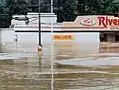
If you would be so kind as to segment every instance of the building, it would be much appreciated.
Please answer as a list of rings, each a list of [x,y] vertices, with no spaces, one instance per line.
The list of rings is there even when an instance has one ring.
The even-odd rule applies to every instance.
[[[113,42],[118,42],[119,40],[119,32],[118,34],[119,30],[119,18],[117,17],[105,15],[88,15],[86,16],[78,16],[74,22],[63,22],[62,29],[65,30],[78,31],[83,32],[83,31],[87,32],[85,31],[92,32],[100,32],[100,41]]]
[[[90,15],[78,16],[75,20],[74,22],[64,22],[60,24],[57,23],[57,16],[53,13],[41,13],[41,23],[42,31],[50,31],[51,29],[51,21],[53,24],[53,29],[56,31],[64,31],[68,33],[69,32],[98,32],[101,34],[99,35],[100,41],[109,42],[118,42],[119,40],[119,32],[118,34],[119,28],[119,18],[117,17],[106,15]],[[26,16],[22,15],[14,15],[13,17],[14,19],[11,21],[13,26],[14,24],[15,26],[15,31],[24,30],[30,30],[30,31],[34,30],[38,31],[38,13],[28,13]],[[28,23],[25,22],[28,20],[22,20],[26,17],[29,18],[28,21]],[[16,20],[15,18],[19,16],[19,20],[17,20],[18,18]]]
[[[39,15],[39,13],[27,13],[27,15],[13,15],[12,17],[13,19],[11,21],[11,25],[24,25],[28,24],[32,25],[36,24],[34,25],[38,25],[39,19],[38,21]],[[44,23],[48,24],[51,23],[51,16],[52,18],[52,23],[56,23],[57,21],[57,15],[56,15],[53,13],[40,13],[41,21],[42,25]]]

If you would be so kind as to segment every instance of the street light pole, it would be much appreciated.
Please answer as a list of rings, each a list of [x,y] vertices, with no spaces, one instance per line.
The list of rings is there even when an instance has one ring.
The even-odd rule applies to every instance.
[[[53,0],[51,0],[51,13],[53,13]]]
[[[39,8],[38,6],[39,10],[39,21],[38,25],[39,29],[39,38],[38,51],[39,55],[41,55],[42,51],[42,50],[41,37],[41,23],[40,10],[40,2],[41,4],[40,0],[39,1],[39,6],[38,4]]]

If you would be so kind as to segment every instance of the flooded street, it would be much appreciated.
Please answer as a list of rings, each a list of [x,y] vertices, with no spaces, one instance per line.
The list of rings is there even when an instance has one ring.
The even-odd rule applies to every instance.
[[[49,44],[45,44],[43,48],[43,53],[41,57],[38,56],[37,52],[30,52],[29,53],[27,49],[31,49],[29,50],[32,51],[32,49],[36,48],[35,44],[24,44],[20,45],[19,43],[5,43],[1,42],[0,65],[0,90],[119,90],[119,44],[117,43],[105,43],[101,42],[98,48],[100,50],[96,53],[82,53],[82,52],[78,45],[77,47],[72,44],[72,43],[68,44],[64,44],[60,45],[56,43],[51,47],[51,45]],[[53,51],[51,51],[51,48],[53,48]]]

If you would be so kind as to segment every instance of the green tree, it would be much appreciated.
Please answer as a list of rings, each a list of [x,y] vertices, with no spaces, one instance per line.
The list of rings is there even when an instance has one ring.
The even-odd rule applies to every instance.
[[[41,9],[41,12],[46,13],[50,13],[51,1],[52,0],[41,0],[41,7],[40,5]]]
[[[39,2],[39,0],[29,0],[29,5],[37,5],[38,6]],[[37,7],[33,8],[29,8],[31,12],[38,12],[39,11],[38,7]]]
[[[0,0],[0,14],[7,14],[7,11],[6,0]]]
[[[65,21],[73,21],[78,15],[83,14],[104,14],[117,13],[119,8],[119,4],[115,4],[118,3],[119,3],[119,0],[53,0],[53,5],[54,13],[56,13],[58,17],[58,21],[60,22]],[[16,14],[26,14],[26,13],[31,11],[32,12],[38,12],[38,7],[34,8],[28,8],[29,5],[38,5],[39,0],[0,0],[0,13],[7,13],[11,15]],[[51,0],[40,0],[41,4],[41,12],[44,13],[50,13],[51,5]]]
[[[13,15],[14,14],[25,14],[29,11],[28,7],[29,3],[27,0],[7,0],[8,12],[8,13]]]
[[[73,21],[75,19],[77,15],[83,14],[87,15],[88,14],[106,14],[117,13],[119,8],[118,9],[119,5],[119,4],[116,3],[119,3],[119,0],[64,0],[66,1],[62,0],[56,0],[55,3],[57,4],[56,8],[58,9],[55,9],[55,13],[57,14],[59,18],[58,20],[61,21]]]
[[[6,0],[0,0],[0,28],[1,28],[7,27],[8,29],[10,22],[10,18],[11,18],[8,14],[7,16],[8,12],[8,10]]]

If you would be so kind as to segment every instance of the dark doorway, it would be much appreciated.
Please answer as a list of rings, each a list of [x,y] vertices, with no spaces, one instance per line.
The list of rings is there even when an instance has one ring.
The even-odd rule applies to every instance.
[[[115,40],[117,42],[119,42],[119,35],[116,35]]]
[[[107,34],[103,32],[103,34],[101,31],[100,36],[100,41],[102,42],[106,42],[107,40]]]

